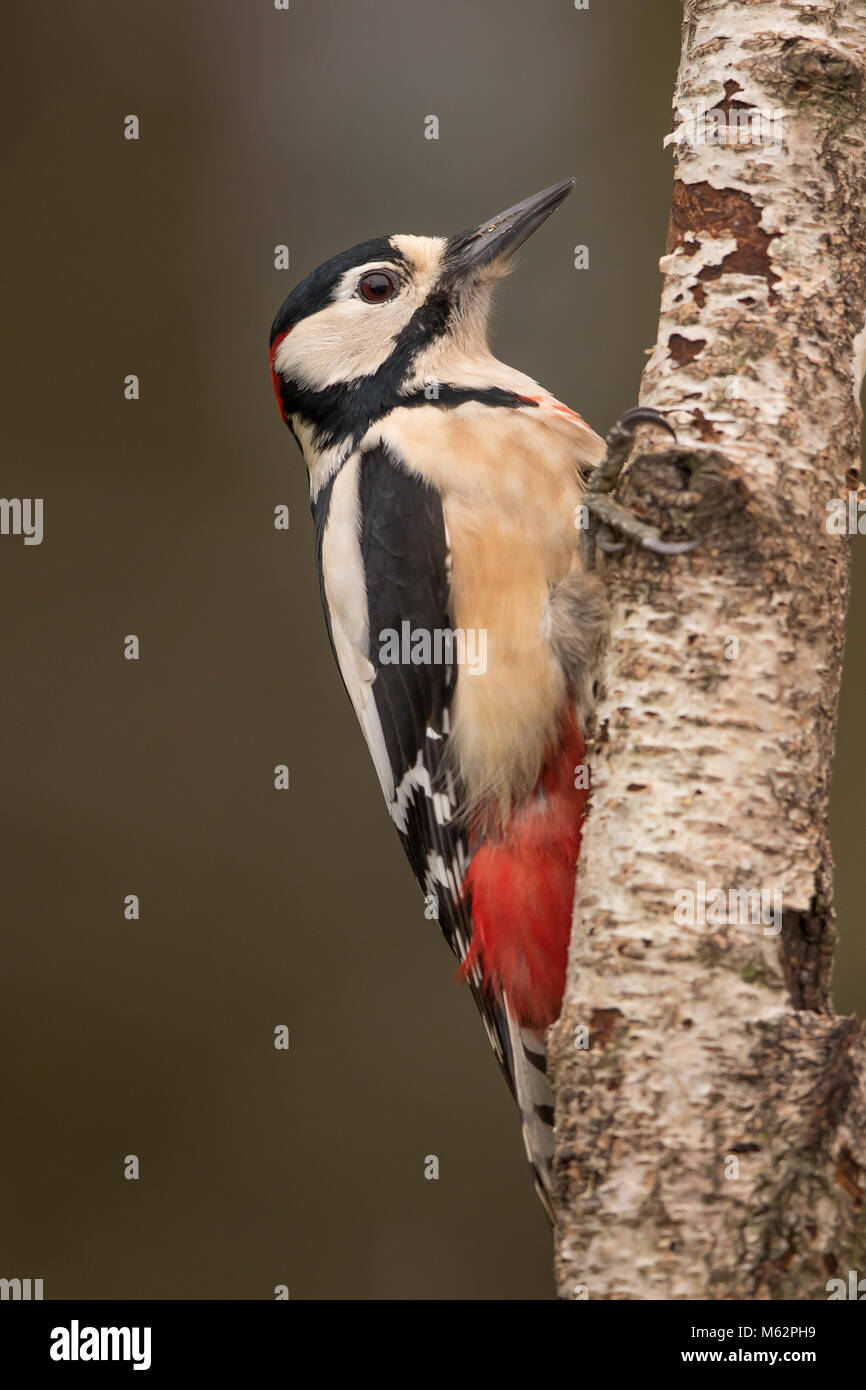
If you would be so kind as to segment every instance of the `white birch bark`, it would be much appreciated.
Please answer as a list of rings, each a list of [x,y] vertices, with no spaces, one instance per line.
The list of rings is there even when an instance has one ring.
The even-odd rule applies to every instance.
[[[849,539],[828,529],[828,501],[858,489],[861,381],[866,347],[866,3],[862,0],[685,0],[682,54],[674,101],[674,196],[657,343],[644,373],[640,402],[663,410],[678,428],[679,444],[642,430],[621,498],[673,538],[699,535],[702,546],[688,556],[664,559],[633,549],[603,566],[615,616],[592,763],[592,806],[580,860],[568,982],[562,1017],[549,1036],[557,1103],[557,1276],[560,1296],[633,1299],[826,1298],[828,1278],[866,1271],[866,1050],[859,1022],[835,1015],[828,997],[834,927],[827,805],[849,574]],[[707,889],[764,891],[768,922],[751,922],[739,901],[691,922],[679,920],[702,882]],[[781,903],[778,934],[770,912]]]

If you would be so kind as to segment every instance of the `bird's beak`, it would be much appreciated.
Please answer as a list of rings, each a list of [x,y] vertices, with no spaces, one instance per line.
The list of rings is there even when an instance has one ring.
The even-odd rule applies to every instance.
[[[567,179],[535,194],[486,221],[476,228],[451,237],[447,244],[444,261],[446,275],[450,274],[457,280],[471,277],[502,257],[514,253],[539,226],[558,208],[574,187],[574,179]]]

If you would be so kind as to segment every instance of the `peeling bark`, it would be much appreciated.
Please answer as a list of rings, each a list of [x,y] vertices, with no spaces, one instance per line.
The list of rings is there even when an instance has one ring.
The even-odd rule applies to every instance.
[[[859,487],[860,392],[866,342],[866,0],[684,0],[683,50],[674,101],[674,191],[657,342],[644,374],[640,400],[669,414],[680,442],[642,430],[620,496],[670,538],[701,537],[700,549],[672,560],[633,550],[606,561],[604,577],[613,603],[612,641],[592,752],[593,794],[579,868],[568,982],[562,1015],[548,1037],[557,1098],[556,1269],[561,1297],[699,1299],[824,1299],[828,1277],[866,1270],[866,1040],[859,1020],[835,1016],[828,991],[835,933],[827,808],[849,579],[849,539],[828,530],[828,501]],[[765,893],[766,919],[750,921],[756,899],[736,898],[700,915],[700,883],[707,891]]]

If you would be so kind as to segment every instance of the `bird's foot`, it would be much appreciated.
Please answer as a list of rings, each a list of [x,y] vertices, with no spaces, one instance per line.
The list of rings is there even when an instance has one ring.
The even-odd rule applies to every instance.
[[[618,553],[625,549],[628,540],[632,540],[654,553],[667,556],[688,553],[700,543],[696,540],[680,541],[664,541],[656,527],[644,521],[610,495],[615,489],[632,446],[635,428],[641,424],[654,425],[665,430],[676,441],[676,431],[661,413],[650,407],[635,407],[624,412],[606,438],[606,453],[587,480],[583,501],[586,511],[586,524],[580,534],[580,551],[584,569],[594,569],[596,548],[608,554]],[[614,531],[624,538],[621,542],[613,539]]]

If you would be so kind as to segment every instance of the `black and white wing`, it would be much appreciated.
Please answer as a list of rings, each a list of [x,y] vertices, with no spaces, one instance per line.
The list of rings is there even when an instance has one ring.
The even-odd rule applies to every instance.
[[[447,755],[450,712],[458,673],[452,660],[411,660],[412,634],[443,632],[451,628],[448,544],[440,497],[382,444],[351,457],[316,498],[317,554],[323,600],[333,649],[373,758],[388,807],[416,877],[428,898],[435,900],[439,924],[461,962],[470,945],[471,917],[460,895],[469,859],[468,831],[459,814],[462,790]]]
[[[381,444],[351,456],[313,499],[317,560],[331,644],[370,750],[390,812],[415,875],[454,954],[462,963],[472,942],[471,906],[462,893],[470,858],[469,832],[461,813],[463,790],[448,750],[451,711],[458,673],[453,661],[411,661],[412,634],[442,632],[454,628],[450,600],[448,535],[439,494],[403,464],[393,451]],[[476,966],[469,981],[493,1047],[523,1115],[524,1138],[543,1200],[548,1206],[552,1121],[542,1038],[518,1027],[504,1006],[486,991]]]

